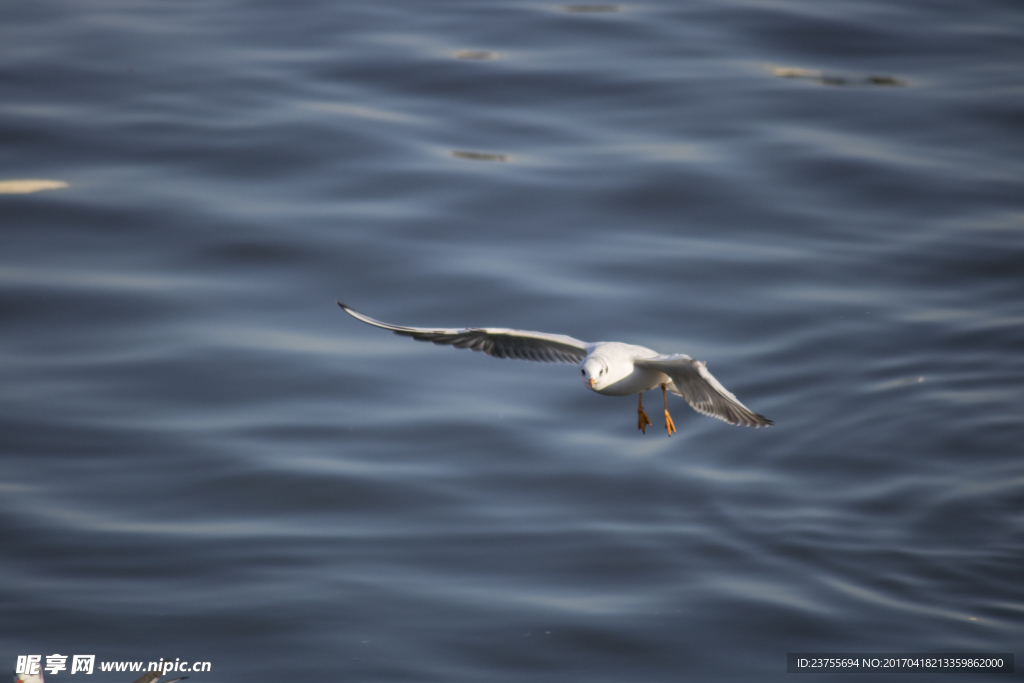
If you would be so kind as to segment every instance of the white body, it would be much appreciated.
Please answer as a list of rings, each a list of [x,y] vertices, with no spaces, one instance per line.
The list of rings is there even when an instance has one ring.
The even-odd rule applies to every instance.
[[[593,344],[589,354],[580,366],[581,374],[585,386],[600,394],[611,396],[627,396],[657,388],[664,384],[674,393],[678,393],[670,377],[663,372],[634,365],[636,359],[650,359],[660,356],[657,352],[645,347],[617,342],[598,342]]]

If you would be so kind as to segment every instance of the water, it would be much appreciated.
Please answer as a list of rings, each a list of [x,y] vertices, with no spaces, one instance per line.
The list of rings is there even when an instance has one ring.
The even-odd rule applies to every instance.
[[[22,654],[95,654],[100,661],[174,659],[211,661],[193,681],[786,681],[786,652],[1014,652],[1024,635],[1024,470],[1020,445],[1024,430],[1024,138],[1020,135],[1023,16],[1016,3],[719,2],[564,5],[520,1],[327,3],[11,0],[0,7],[0,180],[51,179],[68,187],[0,196],[0,582],[3,662]],[[774,428],[738,429],[671,403],[679,434],[660,433],[659,396],[647,395],[654,429],[638,434],[634,402],[586,392],[572,366],[503,361],[395,337],[344,316],[334,299],[387,322],[427,326],[507,325],[692,354]],[[131,681],[137,676],[98,672],[88,680]]]

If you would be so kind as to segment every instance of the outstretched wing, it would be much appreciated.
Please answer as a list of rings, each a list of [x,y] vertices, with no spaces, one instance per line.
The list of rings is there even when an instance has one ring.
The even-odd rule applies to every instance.
[[[751,411],[713,377],[706,369],[704,362],[694,360],[682,354],[657,356],[653,358],[635,360],[634,365],[659,371],[671,377],[675,387],[673,391],[682,396],[697,412],[720,419],[734,425],[739,425],[759,427],[772,425],[773,421]]]
[[[499,358],[512,358],[535,361],[580,363],[587,356],[590,345],[569,336],[500,328],[433,329],[398,326],[377,321],[353,310],[340,302],[336,302],[343,310],[360,321],[421,341],[428,341],[440,345],[451,345],[457,348],[466,348]]]

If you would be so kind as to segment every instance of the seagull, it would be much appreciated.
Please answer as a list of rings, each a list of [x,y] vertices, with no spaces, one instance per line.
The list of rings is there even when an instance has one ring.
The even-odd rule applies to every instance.
[[[419,328],[394,325],[375,320],[354,310],[340,302],[336,302],[346,313],[363,322],[416,340],[485,352],[488,356],[547,362],[565,362],[578,364],[584,386],[607,397],[638,394],[638,429],[646,434],[646,427],[652,424],[642,405],[643,392],[660,388],[663,392],[665,427],[669,437],[677,431],[668,409],[667,391],[682,396],[695,411],[735,425],[759,427],[773,425],[772,421],[748,409],[707,371],[704,363],[684,354],[664,355],[645,347],[617,342],[584,342],[565,335],[501,328]]]

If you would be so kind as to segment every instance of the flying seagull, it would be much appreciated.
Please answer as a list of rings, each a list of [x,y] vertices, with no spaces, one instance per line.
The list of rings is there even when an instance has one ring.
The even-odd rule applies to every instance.
[[[344,311],[362,322],[422,341],[481,351],[493,357],[549,362],[565,362],[578,364],[584,385],[601,395],[622,396],[638,394],[638,427],[643,433],[651,422],[642,405],[642,392],[661,387],[665,404],[665,427],[669,436],[677,431],[667,408],[667,391],[682,396],[696,412],[720,419],[730,424],[757,427],[773,425],[772,421],[748,409],[707,371],[704,362],[694,360],[685,354],[664,355],[645,347],[617,342],[585,342],[564,335],[500,328],[468,328],[456,329],[407,327],[383,323],[355,311],[341,302],[336,302]]]

